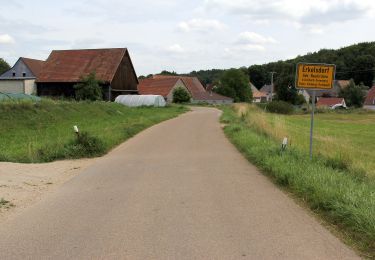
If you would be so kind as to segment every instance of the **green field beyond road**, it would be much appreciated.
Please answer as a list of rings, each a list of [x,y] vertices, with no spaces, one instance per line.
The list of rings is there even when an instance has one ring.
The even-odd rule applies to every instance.
[[[318,113],[315,115],[314,136],[313,152],[315,157],[323,157],[331,160],[332,163],[341,164],[341,167],[347,168],[351,171],[356,173],[365,174],[368,176],[375,177],[375,144],[374,140],[375,134],[375,112],[358,111],[348,112],[344,111],[338,112],[329,111],[325,113]],[[282,115],[266,113],[257,108],[254,108],[249,111],[248,117],[252,125],[274,138],[281,143],[282,137],[288,137],[289,143],[294,149],[297,149],[304,153],[308,154],[309,148],[310,122],[310,114],[296,115]]]
[[[23,162],[45,162],[60,159],[88,157],[101,155],[140,131],[152,125],[176,116],[186,111],[183,107],[174,106],[162,108],[145,107],[135,108],[129,108],[119,104],[104,102],[78,102],[45,100],[35,104],[31,102],[6,102],[0,103],[0,161]],[[73,130],[73,125],[77,125],[81,132],[87,132],[90,138],[83,141],[91,143],[95,147],[99,142],[99,149],[93,149],[94,152],[84,151],[74,144],[76,137]]]

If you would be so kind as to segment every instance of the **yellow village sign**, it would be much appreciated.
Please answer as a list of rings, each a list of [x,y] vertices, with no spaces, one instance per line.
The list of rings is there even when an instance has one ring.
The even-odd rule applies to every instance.
[[[296,88],[317,90],[322,89],[332,89],[334,81],[335,75],[335,65],[329,64],[317,64],[297,63],[296,84]]]

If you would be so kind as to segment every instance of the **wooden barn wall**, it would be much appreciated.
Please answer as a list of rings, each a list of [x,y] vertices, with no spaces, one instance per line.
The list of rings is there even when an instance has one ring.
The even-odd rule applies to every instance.
[[[132,66],[130,60],[128,52],[123,58],[117,70],[113,80],[112,79],[111,87],[112,89],[127,90],[132,90],[137,91],[137,79],[133,72]]]

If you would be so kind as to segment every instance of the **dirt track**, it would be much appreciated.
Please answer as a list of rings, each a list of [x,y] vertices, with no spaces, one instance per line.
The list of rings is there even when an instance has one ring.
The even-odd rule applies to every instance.
[[[59,189],[19,215],[0,226],[0,259],[190,259],[355,259],[356,255],[323,227],[303,209],[297,205],[243,158],[225,137],[218,122],[219,110],[200,107],[191,112],[148,129],[117,148],[108,155],[98,160],[79,175],[67,182]]]

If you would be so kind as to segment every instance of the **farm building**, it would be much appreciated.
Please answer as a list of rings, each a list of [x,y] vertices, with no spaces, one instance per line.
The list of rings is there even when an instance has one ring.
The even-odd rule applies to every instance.
[[[172,102],[173,100],[173,90],[179,87],[181,87],[187,90],[188,92],[188,90],[185,85],[181,79],[174,77],[170,77],[172,78],[150,78],[142,80],[140,82],[138,86],[138,90],[140,95],[159,95],[164,97],[167,102]]]
[[[172,102],[173,96],[173,89],[179,86],[183,87],[188,90],[192,97],[191,102],[196,103],[202,102],[214,104],[229,104],[233,102],[233,99],[228,97],[223,96],[211,91],[209,92],[205,89],[199,80],[195,77],[176,76],[162,75],[154,75],[153,77],[143,80],[139,83],[138,89],[140,94],[147,94],[162,95],[168,102]]]
[[[109,49],[96,49],[74,50],[56,50],[52,51],[45,63],[41,72],[37,79],[37,94],[40,96],[63,96],[70,97],[74,96],[74,90],[73,86],[80,81],[82,76],[85,76],[92,72],[96,72],[96,77],[100,80],[104,95],[102,96],[106,100],[113,100],[118,94],[137,94],[137,88],[138,80],[127,48],[111,48]]]
[[[41,71],[44,61],[20,57],[11,69],[7,71],[0,75],[0,92],[4,93],[8,93],[19,94],[19,93],[26,94],[36,94],[36,86],[35,82]]]
[[[349,86],[350,82],[350,80],[334,80],[333,88],[332,89],[324,90],[316,90],[316,97],[338,97],[341,90]],[[303,95],[307,103],[309,101],[312,96],[312,91],[310,90],[301,89],[297,92],[302,95]]]
[[[258,90],[251,82],[249,83],[252,91],[253,98],[253,102],[256,103],[261,103],[268,102],[270,99],[270,95],[268,93]]]
[[[318,97],[317,100],[316,106],[319,108],[324,108],[324,107],[333,109],[340,108],[347,108],[344,98],[340,98],[324,97]]]
[[[373,86],[369,91],[367,94],[364,104],[364,108],[367,109],[375,110],[375,86]]]

